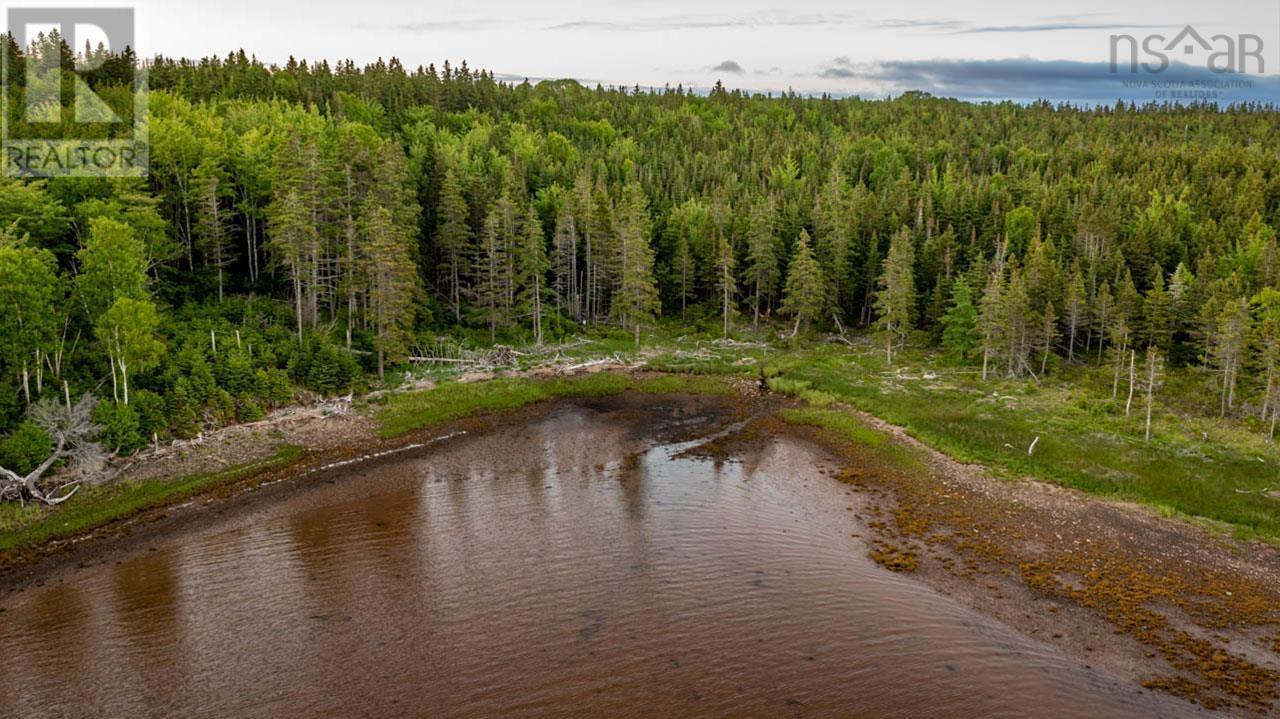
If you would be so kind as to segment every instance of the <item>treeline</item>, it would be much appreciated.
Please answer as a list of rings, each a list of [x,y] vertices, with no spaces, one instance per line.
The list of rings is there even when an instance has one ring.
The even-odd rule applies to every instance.
[[[464,66],[407,70],[397,62],[265,65],[240,52],[223,59],[150,61],[150,176],[142,181],[79,179],[5,181],[0,197],[0,271],[8,314],[0,342],[5,390],[0,425],[11,429],[50,387],[100,393],[127,450],[153,437],[183,436],[287,402],[296,387],[339,393],[405,360],[419,339],[450,332],[477,341],[543,341],[589,325],[614,325],[634,334],[664,318],[716,335],[773,324],[786,334],[865,327],[879,332],[889,361],[906,341],[932,342],[989,376],[1042,376],[1065,363],[1102,364],[1114,373],[1114,392],[1131,391],[1141,374],[1150,390],[1165,364],[1202,371],[1223,415],[1245,413],[1273,423],[1277,413],[1275,366],[1280,348],[1278,114],[1268,107],[976,105],[912,94],[884,101],[661,89],[587,88],[570,81],[509,84]],[[117,65],[90,82],[98,89],[118,88],[128,74]],[[15,63],[23,54],[4,42]]]

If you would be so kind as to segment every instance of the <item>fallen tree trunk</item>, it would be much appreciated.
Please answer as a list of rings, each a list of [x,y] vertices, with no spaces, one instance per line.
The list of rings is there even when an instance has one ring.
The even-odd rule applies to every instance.
[[[54,443],[51,453],[36,467],[24,475],[0,466],[0,500],[25,502],[30,501],[48,505],[56,505],[66,501],[78,491],[82,480],[75,477],[48,491],[41,485],[41,479],[59,463],[66,461],[73,471],[94,466],[105,452],[95,440],[98,430],[90,418],[97,400],[86,394],[77,404],[64,406],[52,401],[43,401],[32,406],[29,412],[32,420],[47,432]]]

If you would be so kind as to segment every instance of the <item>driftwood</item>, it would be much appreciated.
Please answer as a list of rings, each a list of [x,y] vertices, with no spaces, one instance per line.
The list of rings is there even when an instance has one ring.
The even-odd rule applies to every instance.
[[[560,369],[560,374],[570,374],[593,367],[612,364],[617,362],[616,358],[611,357],[589,361],[587,362],[564,367]]]
[[[854,344],[847,336],[846,330],[840,320],[837,312],[833,311],[832,316],[839,334],[832,337],[837,340],[849,346],[854,346]]]
[[[25,502],[30,501],[48,505],[60,504],[75,494],[84,479],[76,474],[102,466],[106,452],[94,439],[99,430],[90,420],[97,400],[91,395],[86,395],[74,406],[68,401],[65,406],[51,400],[41,401],[30,408],[29,415],[33,421],[48,433],[53,443],[52,452],[34,469],[25,476],[0,466],[0,500]],[[69,480],[49,489],[42,486],[41,479],[60,462],[65,462],[72,471]]]

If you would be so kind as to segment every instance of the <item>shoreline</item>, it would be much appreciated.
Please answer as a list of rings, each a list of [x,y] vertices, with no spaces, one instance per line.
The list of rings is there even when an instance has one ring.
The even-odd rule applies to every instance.
[[[859,508],[871,557],[889,570],[910,574],[934,589],[1068,653],[1089,667],[1102,667],[1152,691],[1178,696],[1205,708],[1265,717],[1274,714],[1280,681],[1280,549],[1262,542],[1243,542],[1178,519],[1163,518],[1141,505],[1112,501],[1032,479],[1003,480],[983,466],[962,463],[909,436],[906,431],[848,406],[816,408],[776,392],[762,392],[756,384],[726,379],[733,392],[714,401],[732,402],[751,419],[747,426],[711,444],[705,451],[732,454],[735,443],[763,441],[774,433],[806,435],[842,461],[838,478],[863,498]],[[380,437],[372,406],[339,415],[313,417],[268,437],[253,451],[243,445],[245,432],[206,438],[201,450],[214,456],[225,445],[253,454],[307,434],[325,437],[296,460],[221,483],[186,500],[150,508],[67,539],[41,545],[18,557],[7,556],[0,572],[0,598],[49,581],[86,564],[110,561],[122,552],[143,551],[148,543],[212,525],[225,512],[252,512],[272,498],[303,491],[350,463],[370,461],[462,432],[482,432],[502,424],[524,421],[563,402],[618,394],[610,391],[573,394],[565,392],[494,410],[485,409],[389,437]],[[606,388],[636,391],[652,378],[673,376],[633,370]],[[192,456],[163,456],[145,470],[155,473],[193,460]]]

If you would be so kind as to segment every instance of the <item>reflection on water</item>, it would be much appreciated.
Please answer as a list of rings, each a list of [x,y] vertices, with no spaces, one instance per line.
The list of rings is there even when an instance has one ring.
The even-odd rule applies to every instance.
[[[315,716],[930,716],[1144,716],[1183,708],[1105,678],[909,579],[882,570],[866,559],[845,487],[817,473],[823,458],[802,442],[773,437],[732,463],[685,456],[672,441],[673,428],[718,424],[680,399],[657,407],[630,400],[565,404],[527,425],[468,436],[364,466],[344,467],[334,483],[317,481],[284,499],[203,530],[180,532],[153,548],[5,598],[0,627],[0,716],[310,717]]]

